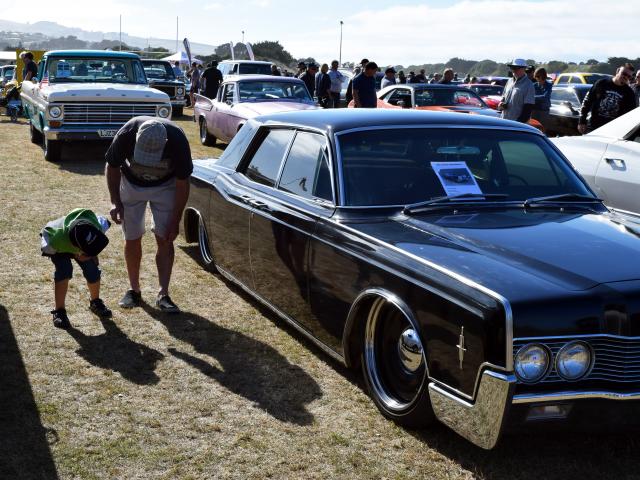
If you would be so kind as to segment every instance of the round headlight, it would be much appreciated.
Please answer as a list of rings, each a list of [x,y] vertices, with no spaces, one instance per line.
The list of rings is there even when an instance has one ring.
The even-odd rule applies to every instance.
[[[62,115],[62,111],[61,107],[57,106],[53,106],[49,108],[49,115],[53,118],[58,118]]]
[[[529,383],[534,383],[542,379],[548,371],[550,363],[550,354],[547,348],[538,344],[529,344],[520,348],[516,355],[514,367],[516,375],[522,382]]]
[[[184,93],[184,89],[182,87],[178,87],[180,88],[177,88],[177,95],[183,95]]]
[[[158,116],[162,118],[168,118],[170,115],[171,110],[167,107],[165,106],[163,106],[158,108]]]
[[[585,342],[570,342],[562,347],[559,351],[556,357],[556,369],[558,373],[563,379],[571,381],[578,380],[586,375],[592,366],[593,357],[591,349]]]

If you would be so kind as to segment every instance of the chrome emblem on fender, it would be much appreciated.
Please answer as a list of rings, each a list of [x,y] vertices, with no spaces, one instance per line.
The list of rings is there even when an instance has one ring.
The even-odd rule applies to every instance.
[[[464,327],[461,327],[461,332],[459,338],[459,344],[455,346],[458,348],[458,354],[460,367],[461,371],[463,369],[463,365],[464,357],[466,351],[465,344],[464,331]]]

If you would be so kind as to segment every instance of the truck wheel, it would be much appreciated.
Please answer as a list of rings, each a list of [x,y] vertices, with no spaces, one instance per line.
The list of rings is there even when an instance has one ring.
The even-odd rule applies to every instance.
[[[42,134],[36,129],[32,123],[30,123],[30,141],[35,144],[41,144],[43,139],[42,138]]]
[[[174,107],[172,111],[173,112],[172,116],[175,117],[179,117],[183,115],[183,107],[181,106],[179,107]]]
[[[45,160],[56,163],[60,161],[61,157],[61,142],[54,140],[49,140],[45,138],[43,143],[44,151],[44,156]]]
[[[208,132],[207,126],[205,118],[201,117],[199,121],[200,139],[201,143],[206,146],[215,146],[216,141],[216,137],[212,135]]]

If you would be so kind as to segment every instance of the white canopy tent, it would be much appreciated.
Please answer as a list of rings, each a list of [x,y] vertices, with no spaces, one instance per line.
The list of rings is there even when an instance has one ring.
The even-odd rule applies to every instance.
[[[184,51],[180,51],[170,56],[162,58],[162,60],[166,60],[172,62],[172,63],[179,60],[180,64],[187,65],[189,64],[189,60],[187,55]],[[199,64],[203,63],[202,61],[194,57],[190,60]]]
[[[0,51],[0,61],[5,62],[11,62],[15,63],[16,59],[17,59],[15,51]]]

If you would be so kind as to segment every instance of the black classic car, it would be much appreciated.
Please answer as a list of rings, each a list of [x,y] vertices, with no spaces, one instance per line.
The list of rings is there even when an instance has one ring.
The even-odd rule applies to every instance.
[[[142,63],[150,86],[165,93],[170,97],[172,108],[172,116],[181,116],[186,103],[185,96],[187,92],[184,81],[177,78],[169,61],[164,60],[142,59]]]
[[[580,135],[577,128],[582,102],[584,98],[592,86],[591,84],[573,84],[571,85],[554,85],[550,96],[551,104],[549,114],[543,124],[545,131],[549,137],[560,135]]]
[[[360,366],[372,399],[385,416],[405,426],[424,426],[437,419],[482,448],[493,448],[506,427],[525,429],[538,422],[565,423],[620,413],[623,408],[637,407],[640,393],[640,224],[607,210],[549,140],[536,129],[523,124],[486,117],[415,111],[326,110],[278,114],[249,120],[218,159],[196,161],[184,223],[185,240],[198,243],[203,264],[236,283],[309,338],[332,357],[352,368]],[[448,185],[439,176],[445,170],[469,171],[470,183]]]

